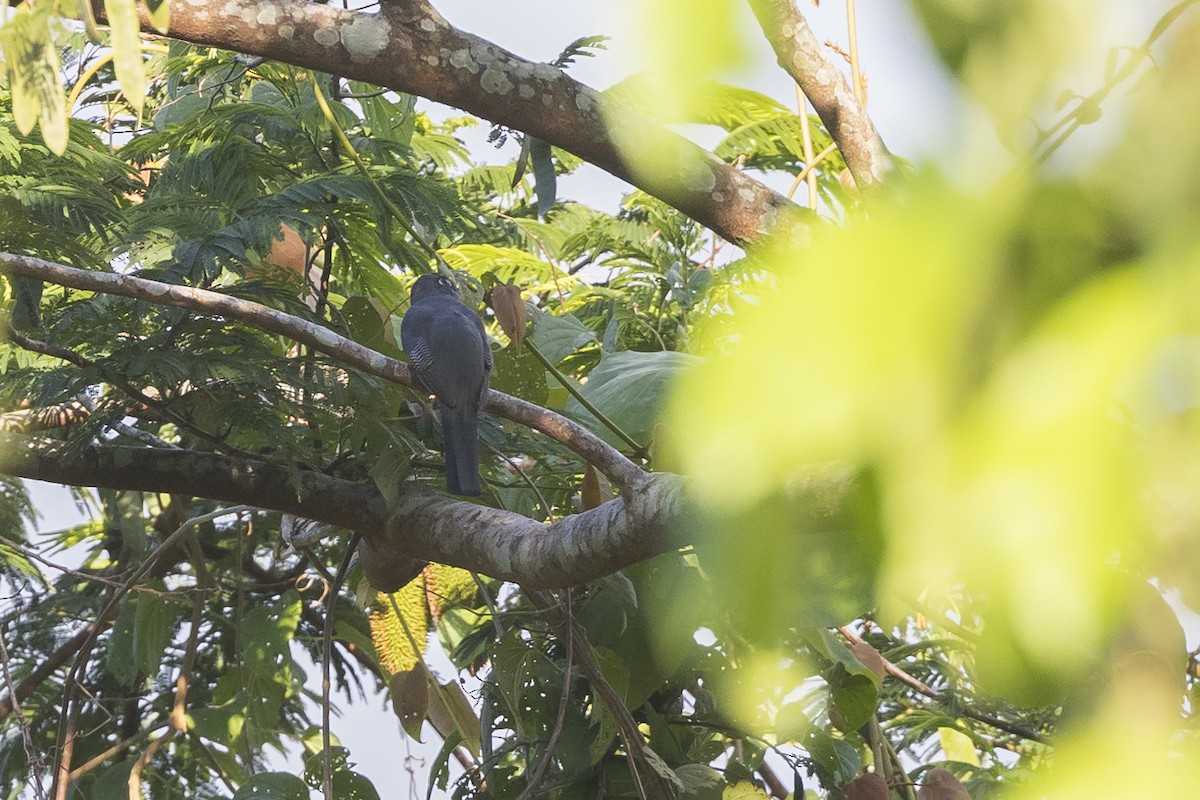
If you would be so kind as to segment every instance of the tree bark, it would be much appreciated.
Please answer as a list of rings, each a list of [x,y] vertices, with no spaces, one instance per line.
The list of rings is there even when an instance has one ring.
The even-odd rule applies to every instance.
[[[647,477],[634,491],[589,510],[546,525],[515,513],[456,500],[413,487],[404,489],[391,510],[376,487],[305,470],[196,451],[102,445],[75,445],[53,440],[0,433],[0,473],[61,484],[189,495],[293,514],[364,534],[364,568],[373,586],[390,592],[408,580],[414,559],[451,564],[531,587],[562,588],[587,582],[679,546],[668,533],[683,511],[685,483],[681,477],[664,473]]]
[[[859,187],[864,189],[880,182],[892,166],[891,159],[873,123],[840,70],[832,63],[823,47],[792,0],[748,0],[777,57],[778,63],[796,82],[811,103],[840,150],[849,169]]]

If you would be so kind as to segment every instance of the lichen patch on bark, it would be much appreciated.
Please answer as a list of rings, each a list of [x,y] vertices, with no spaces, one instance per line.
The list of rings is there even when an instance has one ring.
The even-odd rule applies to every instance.
[[[371,61],[385,49],[390,39],[390,25],[386,18],[380,15],[359,15],[350,24],[343,27],[341,33],[341,40],[352,61],[359,63]]]

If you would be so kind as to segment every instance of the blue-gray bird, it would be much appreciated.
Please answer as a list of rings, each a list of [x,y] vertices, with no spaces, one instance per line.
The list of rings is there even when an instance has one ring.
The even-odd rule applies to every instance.
[[[492,355],[482,321],[478,315],[460,300],[454,284],[448,277],[428,273],[419,277],[412,286],[410,307],[401,324],[402,345],[415,376],[439,401],[447,488],[451,494],[476,496],[480,494],[478,442],[478,415],[487,398],[489,373],[492,367]]]

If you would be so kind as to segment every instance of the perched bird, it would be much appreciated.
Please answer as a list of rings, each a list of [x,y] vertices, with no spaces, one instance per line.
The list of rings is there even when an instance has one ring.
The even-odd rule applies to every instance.
[[[414,376],[439,400],[447,487],[451,494],[476,496],[480,494],[478,442],[478,416],[488,394],[488,377],[492,367],[492,355],[482,321],[478,315],[460,300],[454,284],[447,276],[428,274],[419,277],[412,286],[410,308],[403,318],[401,328],[402,347],[409,357]]]

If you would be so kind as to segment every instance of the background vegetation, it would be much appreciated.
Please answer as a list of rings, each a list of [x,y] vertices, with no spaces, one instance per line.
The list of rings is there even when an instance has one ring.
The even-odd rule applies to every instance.
[[[795,4],[752,1],[766,39],[730,37],[734,2],[653,2],[647,20],[685,33],[660,39],[658,78],[633,78],[605,92],[606,114],[702,124],[717,132],[715,158],[792,190],[803,208],[758,198],[762,234],[710,228],[679,210],[725,206],[719,186],[688,196],[665,184],[679,145],[668,136],[617,142],[634,187],[613,211],[560,198],[556,178],[592,166],[542,130],[497,122],[490,139],[523,142],[517,163],[490,166],[460,140],[473,116],[433,121],[411,95],[288,60],[138,34],[138,3],[109,1],[93,11],[109,28],[63,18],[76,4],[41,1],[6,10],[0,30],[0,269],[7,340],[1,347],[0,558],[7,595],[0,627],[0,783],[8,797],[367,798],[421,792],[457,797],[922,798],[1176,796],[1200,780],[1193,699],[1198,666],[1178,620],[1200,606],[1195,530],[1200,522],[1200,249],[1195,222],[1200,216],[1200,19],[1185,1],[1090,64],[1092,3],[914,4],[940,57],[988,123],[959,170],[889,159],[871,129],[841,130],[809,111],[717,80],[745,48],[787,45],[796,22],[768,23]],[[494,389],[573,419],[615,448],[518,420],[498,405],[482,422],[486,508],[442,500],[438,436],[426,399],[393,376],[303,333],[327,330],[393,358],[410,279],[431,269],[453,270],[495,337]],[[338,740],[330,703],[359,703],[381,690],[407,733],[441,745],[426,774],[361,774]],[[42,263],[208,290],[291,315],[273,329],[199,293],[160,303],[151,283],[125,292],[76,286]],[[38,535],[21,475],[91,487],[92,522]],[[570,531],[621,532],[645,515],[617,545],[619,571],[590,573]],[[512,579],[559,535],[566,578]],[[176,35],[183,4],[144,2],[142,26]],[[853,49],[841,104],[862,114],[865,84]],[[568,43],[554,65],[564,69],[604,47],[600,37]],[[268,752],[304,752],[303,774],[264,770]],[[506,544],[515,514],[534,522],[537,544]],[[1078,128],[1104,124],[1103,145],[1077,151]]]

